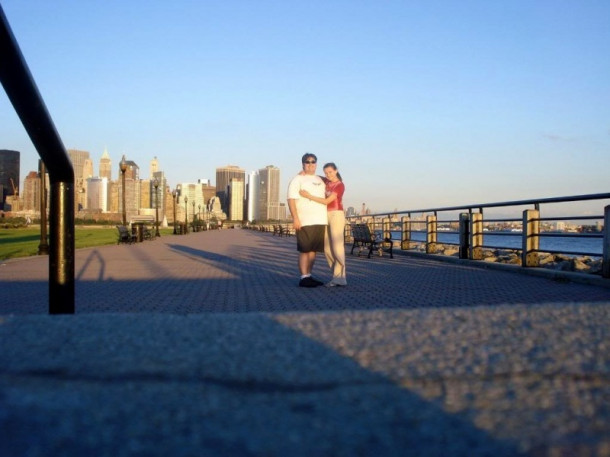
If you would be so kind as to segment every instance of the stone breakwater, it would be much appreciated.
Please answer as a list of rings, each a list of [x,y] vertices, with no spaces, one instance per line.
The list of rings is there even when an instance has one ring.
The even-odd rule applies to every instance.
[[[540,267],[561,271],[567,271],[594,274],[601,274],[602,270],[602,259],[588,256],[572,256],[564,254],[539,253],[539,263]],[[519,265],[521,261],[520,251],[507,249],[483,249],[483,261]],[[458,257],[458,250],[456,246],[450,245],[437,244],[436,249],[436,254],[448,256]],[[425,252],[425,245],[417,246],[417,251]]]

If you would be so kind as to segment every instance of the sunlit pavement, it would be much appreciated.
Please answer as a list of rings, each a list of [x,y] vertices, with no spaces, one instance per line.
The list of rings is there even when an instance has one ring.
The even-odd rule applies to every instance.
[[[76,259],[76,316],[48,316],[48,259],[40,257],[0,262],[0,456],[74,455],[460,455],[610,456],[610,289],[401,255],[368,258],[348,255],[348,288],[298,288],[295,240],[247,230],[224,230],[161,238],[151,242],[77,250]],[[321,256],[313,273],[324,281],[331,279]]]

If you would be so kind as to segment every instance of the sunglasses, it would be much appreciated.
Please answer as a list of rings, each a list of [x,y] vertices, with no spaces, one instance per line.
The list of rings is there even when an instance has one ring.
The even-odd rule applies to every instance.
[[[308,164],[315,164],[316,162],[316,160],[306,160],[308,161],[304,161],[303,163]]]

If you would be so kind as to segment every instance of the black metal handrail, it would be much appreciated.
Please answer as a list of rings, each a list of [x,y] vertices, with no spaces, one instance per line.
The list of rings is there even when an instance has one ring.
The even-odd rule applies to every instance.
[[[584,201],[610,199],[610,193],[598,193],[596,194],[589,194],[574,196],[555,197],[535,199],[519,200],[478,204],[474,204],[446,207],[436,207],[421,209],[415,209],[369,214],[366,217],[374,217],[387,216],[388,214],[401,215],[423,213],[433,213],[453,211],[493,208],[516,206],[524,206],[533,205],[537,208],[540,204],[557,203],[565,203],[579,201]],[[570,219],[579,219],[579,217],[573,217]]]
[[[49,221],[50,225],[49,262],[49,314],[71,314],[75,312],[74,255],[74,172],[66,151],[12,32],[1,5],[0,6],[0,80],[8,97],[48,171],[51,188]]]

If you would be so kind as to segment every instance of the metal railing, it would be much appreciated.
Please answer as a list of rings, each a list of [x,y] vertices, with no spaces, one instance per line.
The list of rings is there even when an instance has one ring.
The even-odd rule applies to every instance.
[[[49,223],[50,227],[49,258],[49,314],[71,314],[75,312],[74,256],[74,172],[64,146],[54,125],[9,25],[3,10],[0,4],[0,80],[8,97],[48,171],[51,186]]]
[[[349,222],[367,222],[373,231],[382,232],[385,239],[398,244],[401,250],[421,249],[430,254],[437,253],[439,246],[455,246],[457,256],[462,259],[483,260],[486,250],[494,249],[520,252],[520,263],[522,267],[539,267],[542,253],[602,258],[601,275],[605,278],[610,278],[610,204],[610,192],[584,195],[488,203],[446,207],[426,208],[348,217],[346,228],[346,239],[350,239]],[[600,201],[600,215],[568,215],[542,217],[541,208],[545,205],[587,201]],[[596,225],[588,227],[588,232],[566,232],[550,231],[543,226],[565,221],[597,221]],[[500,208],[506,211],[516,211],[516,207],[525,207],[520,215],[513,217],[496,217],[484,218],[485,210]],[[599,250],[579,249],[575,240],[599,240]],[[497,241],[503,237],[519,238],[519,245],[491,244],[485,241],[492,237]],[[541,247],[541,240],[559,238],[569,247]],[[499,226],[514,227],[508,231],[493,230]],[[451,219],[450,213],[457,213],[457,217]],[[438,218],[439,214],[443,214],[443,219]]]

